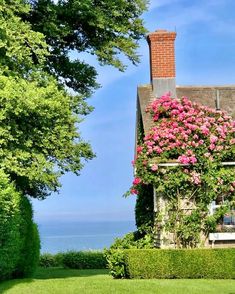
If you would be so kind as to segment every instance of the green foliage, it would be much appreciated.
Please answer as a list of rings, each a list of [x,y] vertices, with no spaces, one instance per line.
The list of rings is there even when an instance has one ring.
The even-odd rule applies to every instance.
[[[226,204],[225,206],[222,206],[216,209],[215,213],[212,215],[206,216],[205,221],[205,230],[208,232],[215,232],[219,223],[223,220],[223,216],[228,212],[229,208]]]
[[[33,223],[33,217],[32,206],[30,202],[27,198],[22,196],[20,208],[21,212],[22,219],[20,223],[20,228],[19,228],[22,244],[20,253],[20,257],[14,273],[14,277],[27,277],[32,276],[36,269],[38,265],[40,250],[40,242],[38,229],[36,224]]]
[[[124,54],[134,65],[140,60],[135,50],[138,48],[137,41],[143,37],[146,31],[143,25],[143,21],[140,17],[147,7],[147,0],[108,0],[104,1],[96,0],[71,0],[67,1],[37,0],[31,3],[31,13],[22,16],[31,23],[32,27],[35,31],[43,33],[50,48],[50,54],[47,58],[45,69],[61,81],[67,86],[80,93],[89,96],[91,91],[97,86],[95,82],[96,76],[96,72],[95,68],[87,64],[80,58],[79,53],[85,52],[96,56],[101,65],[111,65],[121,70],[125,70],[125,66],[119,57]],[[70,54],[71,50],[78,53],[76,59],[72,59]]]
[[[107,261],[107,265],[109,269],[110,273],[114,278],[118,279],[127,277],[126,268],[125,255],[123,249],[110,249],[112,250],[107,250],[106,249],[105,254]]]
[[[148,250],[143,249],[139,250],[131,249],[122,251],[124,255],[121,260],[125,260],[124,266],[126,270],[126,277],[131,278],[142,278],[146,279],[153,278],[179,278],[183,279],[190,278],[197,278],[216,279],[220,278],[227,279],[235,279],[235,249],[186,249],[162,250],[164,249]]]
[[[80,108],[82,101],[76,96],[70,96],[63,90],[59,90],[54,79],[45,75],[35,74],[31,76],[31,81],[13,77],[5,77],[0,74],[0,101],[1,105],[0,114],[0,135],[1,141],[0,160],[0,164],[15,182],[17,187],[25,195],[29,195],[33,197],[43,198],[50,194],[51,191],[57,191],[59,185],[59,177],[68,170],[78,174],[83,166],[83,160],[91,159],[93,156],[90,145],[82,140],[76,127],[80,120],[78,116],[78,111],[85,111],[83,106]]]
[[[29,14],[30,7],[24,3],[26,1],[19,0],[11,1],[1,0],[0,7],[0,36],[1,34],[0,43],[0,67],[6,76],[14,74],[26,78],[26,74],[34,68],[39,67],[44,63],[48,54],[47,47],[48,47],[45,41],[42,33],[32,30],[29,23],[22,21],[19,14]]]
[[[59,253],[54,255],[49,253],[43,253],[45,254],[41,254],[39,260],[39,266],[42,267],[46,268],[51,267],[55,267],[62,266],[63,260],[63,253]]]
[[[119,58],[119,54],[124,53],[134,64],[139,60],[136,52],[137,42],[145,33],[142,21],[139,17],[146,8],[145,0],[131,1],[98,1],[87,0],[82,2],[74,0],[57,2],[49,0],[27,1],[20,0],[12,1],[3,0],[0,5],[0,32],[1,36],[0,49],[0,139],[1,143],[0,160],[0,165],[23,194],[38,198],[44,198],[60,188],[59,177],[66,172],[79,173],[85,161],[94,158],[89,144],[83,141],[79,132],[78,126],[84,116],[93,109],[87,105],[85,100],[97,86],[95,81],[96,73],[95,69],[79,59],[71,60],[71,50],[96,54],[101,64],[110,64],[122,70],[124,67]],[[72,94],[68,87],[73,89]]]
[[[37,266],[38,262],[40,245],[39,237],[37,227],[32,220],[32,208],[29,200],[16,191],[15,187],[9,180],[2,170],[0,170],[0,278],[4,279],[12,277],[23,277],[32,275]]]
[[[140,231],[135,231],[137,232],[132,232],[127,234],[122,238],[116,238],[114,242],[110,247],[111,251],[113,249],[125,249],[136,248],[141,249],[143,248],[148,249],[153,248],[153,235],[152,233],[144,234],[140,233]]]
[[[55,254],[45,253],[40,255],[39,264],[39,266],[46,268],[49,267],[57,267],[62,266],[67,268],[76,269],[93,269],[106,268],[106,263],[107,265],[103,252],[89,251],[68,251],[70,252],[62,253],[64,252]]]
[[[81,251],[80,252],[74,251],[70,251],[66,253],[63,253],[62,259],[62,263],[64,267],[75,269],[99,269],[106,268],[107,264],[105,257],[103,252],[89,251],[85,252]]]
[[[125,260],[124,249],[150,249],[154,247],[153,240],[153,234],[149,232],[145,233],[138,231],[135,232],[126,234],[123,238],[116,238],[113,244],[112,244],[108,250],[105,250],[105,254],[110,272],[114,278],[125,278],[126,276],[126,269]]]
[[[88,114],[92,108],[87,105],[82,96],[69,93],[53,76],[44,71],[50,54],[48,45],[42,33],[34,31],[30,24],[25,18],[30,15],[31,6],[26,4],[27,1],[18,0],[16,1],[2,1],[0,5],[0,32],[1,36],[0,49],[0,139],[1,144],[0,157],[0,165],[6,173],[10,175],[11,180],[15,182],[17,190],[21,191],[23,195],[29,195],[36,198],[44,198],[53,191],[57,191],[60,185],[59,177],[66,172],[70,171],[79,174],[85,160],[89,160],[94,156],[88,143],[83,141],[78,130],[78,124],[82,121],[82,116]]]
[[[14,270],[19,259],[21,247],[21,237],[19,229],[20,229],[21,216],[20,211],[20,204],[21,198],[20,194],[16,191],[14,186],[9,181],[8,177],[0,169],[0,280],[7,278],[9,278]]]
[[[154,219],[153,195],[153,186],[151,185],[142,185],[137,196],[135,210],[136,227],[139,229],[143,228],[143,226],[153,227]]]

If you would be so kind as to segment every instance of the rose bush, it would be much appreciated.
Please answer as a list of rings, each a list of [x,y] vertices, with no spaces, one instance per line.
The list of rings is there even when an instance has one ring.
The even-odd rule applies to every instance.
[[[235,176],[234,169],[222,163],[228,161],[235,161],[235,121],[223,111],[217,111],[190,101],[185,96],[181,99],[173,99],[167,94],[153,101],[145,110],[152,116],[152,126],[148,133],[140,139],[136,151],[136,157],[133,164],[137,173],[129,193],[136,194],[145,185],[152,184],[158,192],[168,201],[168,219],[164,229],[174,233],[175,239],[178,246],[196,246],[199,241],[199,235],[201,231],[208,232],[214,229],[215,225],[227,210],[225,208],[235,204]],[[223,205],[214,216],[208,216],[208,208],[211,202],[219,198],[223,200]],[[179,199],[184,199],[192,203],[195,209],[190,214],[183,211],[179,206]],[[167,162],[176,162],[180,165],[166,167],[161,165]]]

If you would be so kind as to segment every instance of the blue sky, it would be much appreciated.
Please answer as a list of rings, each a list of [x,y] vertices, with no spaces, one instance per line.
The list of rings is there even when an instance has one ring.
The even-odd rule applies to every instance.
[[[139,53],[141,57],[141,63],[136,67],[130,65],[124,74],[110,67],[98,67],[99,81],[102,86],[89,101],[95,108],[94,112],[85,119],[80,128],[84,139],[90,142],[97,157],[85,165],[79,178],[69,173],[61,179],[62,187],[59,195],[54,194],[43,201],[33,200],[36,221],[40,222],[47,221],[79,221],[134,220],[135,197],[131,196],[126,199],[121,196],[130,188],[133,177],[131,162],[134,152],[136,93],[137,85],[149,83],[149,62],[148,45],[144,39],[140,44]],[[159,29],[177,30],[176,45],[176,84],[181,85],[212,85],[235,84],[235,20],[234,16],[235,6],[235,0],[198,0],[194,1],[182,0],[150,0],[150,10],[144,14],[145,24],[149,32]],[[83,56],[93,64],[98,66],[93,57]]]

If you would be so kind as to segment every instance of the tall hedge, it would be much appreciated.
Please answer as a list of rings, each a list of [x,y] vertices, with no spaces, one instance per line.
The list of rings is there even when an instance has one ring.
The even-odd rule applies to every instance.
[[[14,277],[27,277],[31,276],[34,272],[37,266],[39,261],[40,249],[40,241],[37,226],[33,221],[33,214],[32,207],[31,203],[28,198],[22,197],[20,205],[21,214],[21,218],[20,233],[22,242],[21,246],[20,257],[14,273]]]
[[[13,183],[11,183],[7,175],[0,169],[0,280],[7,279],[13,277],[24,277],[32,275],[38,263],[39,257],[40,242],[37,227],[33,222],[33,216],[31,204],[27,197],[24,196],[17,192]]]
[[[16,266],[19,259],[21,248],[22,246],[20,230],[21,216],[20,208],[21,196],[15,189],[14,185],[10,183],[8,178],[2,170],[0,170],[0,280],[2,280],[10,277]]]
[[[188,278],[229,279],[235,279],[235,249],[229,248],[231,249],[182,249],[178,250],[174,249],[173,250],[155,249],[129,250],[125,250],[125,257],[126,275],[130,278]]]

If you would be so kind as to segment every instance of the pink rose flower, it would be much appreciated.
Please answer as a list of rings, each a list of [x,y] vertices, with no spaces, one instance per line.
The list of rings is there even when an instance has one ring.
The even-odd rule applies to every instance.
[[[137,185],[141,183],[142,180],[140,178],[136,177],[133,182],[133,185]]]
[[[211,135],[210,138],[210,143],[213,144],[217,142],[218,141],[218,137],[213,135]]]
[[[143,147],[141,146],[137,146],[136,150],[138,154],[139,153],[143,150]]]
[[[191,182],[197,185],[201,183],[201,179],[200,174],[194,171],[191,173],[192,178],[191,176]]]
[[[154,164],[151,166],[151,170],[153,171],[157,171],[158,169],[158,165]]]
[[[130,190],[131,194],[136,194],[137,196],[138,192],[136,189],[133,188]]]

